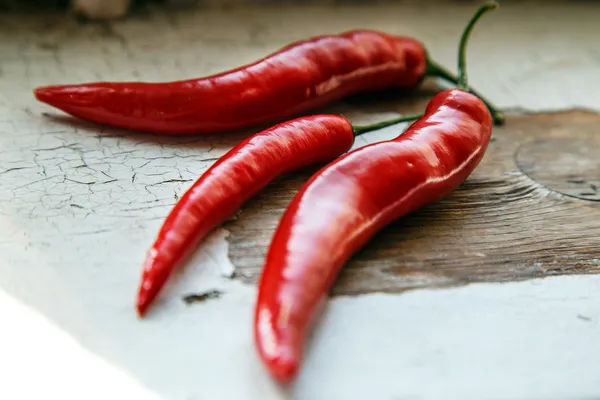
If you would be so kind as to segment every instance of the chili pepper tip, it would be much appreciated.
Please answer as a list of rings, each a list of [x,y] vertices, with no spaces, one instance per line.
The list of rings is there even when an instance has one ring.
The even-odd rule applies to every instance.
[[[77,107],[85,106],[96,99],[99,94],[103,92],[103,88],[89,88],[81,87],[78,85],[53,85],[34,88],[33,93],[36,99],[41,102],[62,110],[68,112]]]
[[[138,299],[136,306],[136,310],[139,318],[143,318],[144,317],[149,306],[151,301],[149,297],[145,296],[139,296]]]
[[[49,100],[50,94],[48,90],[44,88],[40,87],[41,88],[35,88],[33,91],[34,96],[38,101],[42,102],[46,102]]]
[[[270,363],[269,368],[270,374],[280,383],[285,384],[291,382],[296,376],[298,372],[299,368],[299,364],[297,360],[287,359],[279,359]]]

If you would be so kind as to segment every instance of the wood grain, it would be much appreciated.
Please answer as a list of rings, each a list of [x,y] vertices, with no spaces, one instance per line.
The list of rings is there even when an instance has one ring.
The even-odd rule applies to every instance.
[[[474,282],[512,281],[561,274],[600,273],[600,116],[582,111],[529,115],[510,115],[505,126],[494,128],[493,140],[483,162],[463,185],[444,200],[396,221],[379,233],[346,264],[333,290],[332,295],[349,295],[372,292],[398,292],[410,289],[459,285]],[[256,282],[272,235],[282,213],[294,194],[315,169],[280,179],[272,184],[244,208],[238,219],[227,224],[226,228],[230,231],[230,256],[237,269],[237,276],[248,282]]]

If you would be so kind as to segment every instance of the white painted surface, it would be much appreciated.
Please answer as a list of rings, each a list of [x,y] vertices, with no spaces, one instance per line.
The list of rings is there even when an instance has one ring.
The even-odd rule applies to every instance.
[[[221,12],[184,12],[168,16],[156,14],[116,24],[112,30],[99,26],[79,26],[64,19],[0,18],[0,314],[4,341],[0,341],[1,399],[159,398],[181,400],[216,399],[395,399],[575,399],[600,397],[600,279],[596,276],[566,277],[510,284],[477,285],[449,290],[414,292],[402,295],[373,295],[333,300],[309,350],[303,372],[295,386],[285,394],[271,383],[255,356],[250,333],[255,289],[224,278],[229,268],[223,231],[216,232],[191,263],[170,286],[146,320],[136,319],[133,304],[144,255],[175,197],[235,142],[236,138],[162,138],[107,129],[84,123],[73,125],[40,116],[52,110],[34,102],[30,89],[43,84],[104,79],[167,80],[207,74],[254,60],[288,42],[314,34],[366,27],[421,37],[437,60],[453,67],[457,37],[473,6],[413,6],[406,8],[291,8]],[[600,8],[593,4],[525,5],[504,7],[480,23],[469,51],[471,83],[503,107],[539,110],[576,107],[600,108],[600,81],[593,79],[600,71],[597,43]],[[189,307],[181,301],[181,294],[218,287],[227,293],[220,299]],[[370,141],[395,134],[392,128],[367,137]]]
[[[286,392],[271,382],[256,359],[250,338],[251,308],[255,290],[231,284],[223,299],[187,309],[173,306],[141,324],[126,313],[105,316],[102,322],[78,313],[62,324],[80,343],[68,337],[29,310],[2,295],[0,307],[6,326],[1,344],[0,373],[17,378],[0,385],[0,399],[38,399],[53,393],[57,398],[79,399],[84,398],[152,399],[159,395],[169,399],[233,399],[264,400],[288,398],[317,400],[346,399],[541,399],[596,399],[600,392],[599,347],[600,323],[600,276],[547,279],[509,284],[474,285],[459,289],[411,292],[402,296],[374,295],[332,301],[313,338],[304,369],[295,386]],[[110,365],[80,347],[81,343],[110,361]],[[87,333],[77,332],[77,326],[90,323]],[[118,300],[112,300],[104,308],[116,310]],[[33,376],[36,385],[27,384]]]

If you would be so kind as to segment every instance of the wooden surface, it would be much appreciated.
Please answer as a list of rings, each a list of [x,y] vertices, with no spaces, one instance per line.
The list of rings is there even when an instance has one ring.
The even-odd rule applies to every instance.
[[[333,290],[333,295],[350,295],[372,292],[398,292],[410,289],[459,285],[471,282],[488,282],[518,280],[560,274],[600,272],[600,137],[600,116],[589,112],[569,111],[565,112],[508,116],[506,126],[494,128],[493,138],[483,162],[463,185],[446,199],[411,215],[397,220],[377,235],[347,263]],[[225,225],[231,231],[229,255],[243,281],[255,282],[259,275],[270,239],[282,213],[294,194],[316,169],[281,178],[247,205],[237,219]],[[400,101],[401,109],[419,109],[422,100],[413,102]],[[383,108],[393,107],[393,101],[387,101]]]

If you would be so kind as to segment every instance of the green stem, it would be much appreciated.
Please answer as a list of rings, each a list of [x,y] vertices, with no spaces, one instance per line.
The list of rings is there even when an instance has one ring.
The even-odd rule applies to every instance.
[[[504,115],[490,102],[473,89],[468,87],[468,82],[466,70],[466,53],[467,43],[472,30],[477,21],[487,12],[492,10],[498,7],[498,3],[494,1],[490,1],[481,6],[468,23],[463,32],[459,46],[458,65],[459,76],[453,74],[448,70],[428,58],[426,75],[438,77],[455,84],[462,90],[468,91],[481,99],[486,105],[492,115],[495,125],[502,125],[504,122]]]
[[[466,50],[469,37],[475,25],[482,16],[489,11],[496,9],[499,5],[494,1],[489,1],[480,7],[468,23],[464,30],[459,44],[458,67],[459,76],[457,86],[459,89],[468,90],[468,85],[466,69]]]
[[[431,60],[428,60],[427,76],[433,76],[438,77],[447,81],[454,84],[458,84],[458,77],[453,74],[447,69]],[[473,88],[469,87],[468,91],[473,94],[480,98],[488,108],[491,114],[496,125],[502,125],[505,120],[504,114],[495,107],[490,101],[485,98]]]
[[[419,118],[423,117],[423,114],[415,114],[411,115],[408,115],[388,120],[373,124],[360,126],[353,126],[355,136],[387,127],[393,125],[400,123],[419,119]]]

